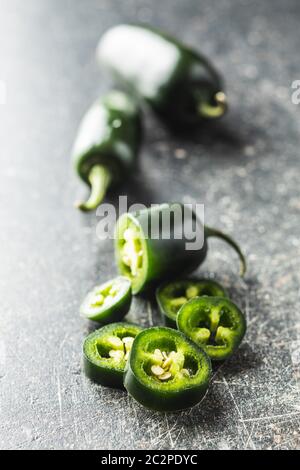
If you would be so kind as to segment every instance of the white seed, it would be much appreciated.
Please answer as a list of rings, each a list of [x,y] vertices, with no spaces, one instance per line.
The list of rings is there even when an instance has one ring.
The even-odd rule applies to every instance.
[[[165,373],[164,372],[164,371],[160,366],[156,365],[152,365],[151,370],[152,373],[156,376],[160,376]]]
[[[127,265],[128,266],[130,266],[131,261],[129,257],[129,256],[124,254],[122,258],[123,263]]]
[[[162,351],[162,355],[165,360],[169,357],[168,356],[166,352],[164,351]]]
[[[132,344],[134,340],[134,338],[130,336],[126,337],[122,337],[124,338],[122,340],[124,344],[128,344],[128,343]]]
[[[190,377],[190,373],[189,373],[188,369],[183,368],[181,371],[182,375],[187,376],[185,377]]]
[[[124,352],[120,350],[110,350],[109,352],[109,356],[114,359],[118,360],[122,360],[124,356]]]
[[[173,360],[177,358],[177,353],[175,351],[171,351],[169,354],[169,358],[171,358]]]
[[[190,299],[197,296],[198,294],[198,290],[196,286],[191,286],[187,288],[186,293],[187,298]]]
[[[173,362],[172,357],[169,356],[163,363],[162,366],[164,369],[167,369],[172,363]]]
[[[154,352],[154,354],[158,360],[163,361],[163,357],[162,353],[159,349],[155,349]]]
[[[107,341],[108,343],[116,348],[123,348],[123,343],[121,339],[119,337],[115,336],[112,336],[107,339]]]
[[[122,340],[124,344],[126,352],[130,351],[133,343],[134,339],[133,337],[124,337]]]
[[[94,299],[93,300],[92,306],[97,306],[102,305],[104,301],[104,297],[103,295],[99,293],[100,294],[95,295]]]
[[[165,381],[172,377],[172,374],[171,373],[167,371],[167,372],[162,373],[164,374],[159,375],[159,379],[162,381]]]
[[[127,351],[124,357],[125,360],[127,361],[128,360],[130,351]]]
[[[129,228],[128,228],[124,231],[123,236],[124,240],[128,241],[129,240],[130,240],[135,237],[133,236],[135,235],[133,230]]]

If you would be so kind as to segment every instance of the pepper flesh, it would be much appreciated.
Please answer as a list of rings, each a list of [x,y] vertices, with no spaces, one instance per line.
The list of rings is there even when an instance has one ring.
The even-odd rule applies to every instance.
[[[177,328],[198,345],[203,348],[212,360],[219,361],[229,358],[234,352],[242,341],[246,331],[246,321],[244,315],[240,310],[233,302],[226,298],[218,297],[196,297],[183,305],[179,311],[177,317]]]
[[[211,363],[206,353],[178,331],[163,327],[152,327],[138,334],[133,343],[129,359],[126,366],[124,377],[124,385],[130,395],[141,404],[150,409],[161,411],[176,411],[194,406],[202,400],[207,390],[211,375]]]
[[[100,40],[97,50],[97,56],[100,63],[112,73],[117,82],[128,88],[132,92],[149,103],[157,113],[171,121],[192,124],[204,118],[213,119],[220,117],[226,112],[227,104],[223,83],[219,75],[212,65],[205,57],[166,34],[147,26],[141,25],[128,25],[124,24],[109,29]]]
[[[214,296],[227,297],[227,292],[221,285],[214,281],[209,279],[187,279],[185,280],[179,280],[162,284],[156,291],[156,297],[159,308],[165,323],[167,326],[175,328],[177,327],[176,322],[177,314],[181,307],[189,300],[198,296]]]
[[[124,323],[114,323],[103,327],[93,332],[85,339],[83,347],[83,365],[85,373],[91,380],[104,386],[123,388],[123,374],[133,341],[137,334],[143,330],[140,326],[122,322]]]
[[[80,314],[84,317],[97,322],[105,324],[122,320],[128,312],[130,308],[132,297],[130,279],[120,276],[101,285],[94,287],[86,296],[80,308]]]
[[[94,104],[86,113],[80,125],[73,149],[73,163],[76,171],[81,179],[90,186],[91,192],[87,201],[76,203],[77,208],[86,211],[94,210],[102,201],[108,188],[119,183],[124,179],[130,176],[130,172],[135,168],[141,137],[141,122],[139,109],[135,100],[126,94],[118,91],[112,91]]]
[[[241,275],[243,275],[246,269],[245,259],[238,245],[228,236],[219,231],[204,226],[194,212],[181,204],[176,203],[158,205],[138,212],[122,214],[117,223],[115,237],[115,255],[118,268],[121,274],[128,277],[132,283],[132,292],[136,294],[147,288],[153,283],[191,273],[205,260],[207,252],[207,238],[212,237],[217,237],[222,239],[232,246],[239,256],[242,268]],[[166,228],[160,222],[157,228],[157,232],[154,237],[150,230],[154,220],[161,220],[166,216],[175,212],[184,214],[184,218],[170,217],[170,226]],[[203,247],[195,249],[187,249],[187,244],[192,242],[195,238],[195,231],[191,230],[195,224],[198,232],[204,231]],[[132,239],[128,246],[128,229]],[[178,237],[179,232],[182,236]]]

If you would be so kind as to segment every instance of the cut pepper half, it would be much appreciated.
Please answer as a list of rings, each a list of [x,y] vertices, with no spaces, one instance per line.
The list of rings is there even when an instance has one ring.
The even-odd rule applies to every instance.
[[[85,340],[83,346],[83,365],[85,373],[91,380],[104,386],[123,388],[123,375],[125,367],[134,339],[138,333],[142,331],[142,327],[127,323],[114,323],[103,327],[90,334]]]
[[[166,203],[134,212],[121,215],[117,222],[115,236],[115,255],[118,268],[121,275],[129,277],[132,283],[132,290],[134,294],[144,291],[162,281],[174,279],[188,275],[197,269],[205,260],[208,248],[207,240],[211,237],[216,237],[222,239],[234,249],[240,258],[241,268],[241,275],[245,274],[246,266],[245,257],[236,242],[226,234],[218,230],[204,226],[193,210],[179,203]],[[190,242],[196,243],[194,247],[189,246]],[[197,245],[197,236],[199,237]]]
[[[128,313],[131,303],[132,298],[131,283],[129,279],[125,277],[120,276],[111,280],[110,280],[103,284],[95,287],[87,294],[80,308],[81,315],[89,319],[103,324],[118,321],[124,318],[124,316]]]
[[[147,408],[160,411],[175,411],[192,407],[201,401],[207,390],[211,375],[211,365],[210,360],[206,353],[177,330],[163,327],[153,327],[139,333],[132,346],[131,352],[125,369],[124,384],[129,394],[136,400]]]
[[[227,298],[217,297],[196,297],[183,305],[179,311],[177,317],[177,328],[198,345],[203,348],[212,360],[219,361],[226,359],[232,355],[242,341],[246,331],[246,321],[243,314],[237,306]]]
[[[178,311],[186,302],[195,297],[202,296],[212,296],[227,297],[228,295],[225,289],[215,281],[207,279],[187,279],[164,283],[156,290],[156,297],[158,305],[164,321],[166,325],[171,327],[176,328],[176,320]]]
[[[119,270],[122,275],[127,277],[131,280],[132,290],[134,294],[140,291],[145,282],[147,274],[148,258],[147,244],[146,243],[143,232],[138,222],[133,215],[128,213],[120,218],[116,229],[117,233],[116,240],[116,257]]]

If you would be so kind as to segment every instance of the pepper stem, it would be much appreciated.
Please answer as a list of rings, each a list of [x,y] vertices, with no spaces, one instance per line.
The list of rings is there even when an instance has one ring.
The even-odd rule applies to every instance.
[[[206,238],[210,237],[214,237],[219,238],[225,241],[226,242],[235,250],[239,257],[241,265],[240,272],[241,277],[243,277],[245,273],[247,268],[246,261],[245,257],[241,250],[239,246],[231,237],[220,231],[216,229],[205,226],[205,234]]]
[[[86,202],[79,202],[75,203],[75,207],[83,211],[90,211],[95,209],[99,206],[103,199],[106,193],[108,187],[111,181],[111,174],[108,168],[104,166],[100,165],[96,165],[91,168],[88,179],[91,186],[91,190],[89,198]]]
[[[228,106],[227,103],[227,98],[224,92],[220,91],[215,94],[214,99],[215,103],[216,104],[212,105],[208,103],[200,103],[198,107],[198,110],[200,114],[206,118],[216,118],[220,117],[225,114],[226,111]]]

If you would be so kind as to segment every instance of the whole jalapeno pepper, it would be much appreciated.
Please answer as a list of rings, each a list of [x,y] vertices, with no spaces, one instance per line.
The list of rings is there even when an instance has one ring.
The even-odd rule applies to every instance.
[[[80,308],[80,312],[82,316],[89,319],[103,324],[110,323],[122,320],[128,312],[130,308],[132,298],[131,287],[131,283],[129,279],[125,277],[120,276],[116,278],[106,282],[104,284],[94,287],[86,296]]]
[[[75,203],[77,208],[86,211],[93,210],[101,203],[109,187],[118,183],[128,176],[135,167],[141,138],[141,127],[140,112],[135,100],[124,93],[117,91],[113,91],[97,101],[87,112],[82,120],[73,149],[73,161],[75,169],[82,180],[90,186],[91,190],[89,198],[86,202]]]
[[[191,273],[205,260],[208,248],[207,241],[208,237],[217,237],[226,241],[238,253],[241,263],[241,276],[246,272],[246,261],[238,245],[229,236],[218,230],[203,226],[196,214],[190,209],[185,208],[179,203],[166,203],[161,205],[142,210],[134,213],[123,214],[119,219],[116,226],[115,241],[115,250],[116,262],[120,273],[131,280],[133,294],[139,293],[153,283]],[[196,248],[188,247],[189,243],[195,239],[195,225],[197,233],[204,232],[203,246]],[[182,216],[169,217],[169,227],[160,222],[154,235],[151,227],[173,213],[181,214]]]
[[[124,380],[124,385],[130,395],[141,404],[148,408],[159,411],[176,411],[191,407],[199,403],[206,393],[211,376],[211,365],[210,360],[206,353],[178,331],[163,327],[154,327],[143,331],[137,335],[133,343],[130,355],[125,369]]]
[[[227,292],[221,285],[214,281],[207,279],[187,279],[185,280],[178,280],[171,282],[166,282],[159,287],[156,292],[156,298],[161,314],[166,325],[167,326],[175,328],[177,327],[176,322],[177,314],[180,308],[189,300],[195,297],[202,296],[227,297]]]
[[[138,333],[142,331],[142,327],[127,323],[114,323],[105,326],[88,335],[83,344],[83,365],[85,373],[91,380],[104,386],[123,388],[123,375],[125,367],[134,339]]]
[[[197,122],[202,118],[211,119],[218,118],[224,114],[227,108],[226,97],[220,76],[208,60],[197,52],[164,33],[147,26],[139,25],[128,25],[124,24],[109,29],[100,40],[97,51],[98,61],[103,65],[113,74],[118,83],[123,85],[132,92],[150,104],[157,113],[171,120],[189,124]]]
[[[244,315],[236,305],[228,299],[220,297],[197,297],[184,304],[179,311],[177,317],[177,327],[182,332],[199,346],[203,348],[212,360],[219,361],[229,358],[237,348],[241,342],[246,332],[246,321]]]

